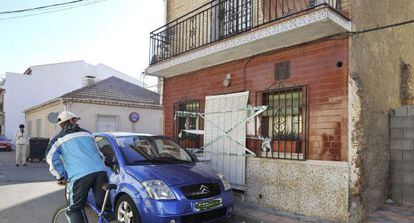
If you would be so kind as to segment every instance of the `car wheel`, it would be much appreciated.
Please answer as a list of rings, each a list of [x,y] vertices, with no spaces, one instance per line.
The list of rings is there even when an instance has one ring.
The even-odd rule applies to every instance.
[[[128,195],[125,195],[121,196],[116,205],[116,214],[115,212],[118,221],[122,223],[140,223],[140,220],[138,211],[134,202]]]

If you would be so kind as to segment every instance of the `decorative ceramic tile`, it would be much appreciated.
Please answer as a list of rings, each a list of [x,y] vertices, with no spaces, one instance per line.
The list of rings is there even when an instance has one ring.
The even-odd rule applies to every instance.
[[[327,21],[331,20],[346,30],[351,31],[351,22],[329,8],[323,8],[313,12],[290,19],[265,28],[257,28],[258,30],[249,32],[209,46],[178,56],[162,62],[160,62],[147,68],[146,72],[152,74],[156,74],[159,72],[174,66],[207,56],[211,54],[217,53],[246,44],[273,36],[319,22]]]

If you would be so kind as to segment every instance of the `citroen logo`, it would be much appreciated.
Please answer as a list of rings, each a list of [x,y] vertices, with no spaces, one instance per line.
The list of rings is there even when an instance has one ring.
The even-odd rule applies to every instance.
[[[199,190],[200,192],[200,194],[206,194],[210,193],[210,191],[208,187],[204,185],[201,185]]]

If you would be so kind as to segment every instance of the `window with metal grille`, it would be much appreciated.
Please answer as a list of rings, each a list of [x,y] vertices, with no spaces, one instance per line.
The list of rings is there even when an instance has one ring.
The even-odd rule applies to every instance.
[[[199,118],[198,114],[190,114],[185,112],[193,112],[197,113],[200,112],[200,101],[189,101],[187,102],[180,102],[175,104],[174,109],[174,130],[175,128],[174,135],[175,139],[178,140],[181,145],[187,148],[199,148],[200,144],[200,138],[198,134],[193,134],[186,130],[199,130]]]
[[[111,132],[118,131],[119,127],[119,119],[117,115],[111,115],[101,114],[97,114],[96,131],[99,132]]]
[[[214,1],[212,10],[213,18],[213,25],[211,26],[212,30],[211,32],[213,35],[212,39],[215,40],[221,39],[225,37],[234,35],[241,32],[251,28],[252,24],[252,0],[221,0],[217,1]]]
[[[307,107],[306,86],[298,87],[279,89],[263,93],[262,99],[264,105],[268,105],[268,110],[261,115],[261,131],[263,136],[271,139],[270,146],[263,152],[262,156],[284,159],[293,159],[304,160],[307,143],[307,134],[306,130],[307,122]]]

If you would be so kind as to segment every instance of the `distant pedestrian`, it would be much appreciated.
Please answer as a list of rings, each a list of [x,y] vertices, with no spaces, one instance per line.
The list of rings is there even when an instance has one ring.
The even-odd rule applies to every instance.
[[[25,126],[22,124],[20,124],[19,127],[19,131],[17,132],[15,136],[16,154],[16,165],[17,167],[20,165],[27,166],[26,161],[26,152],[28,140],[28,137],[24,130]]]

